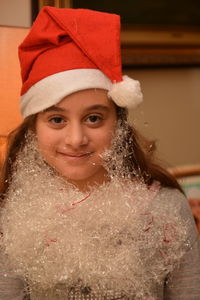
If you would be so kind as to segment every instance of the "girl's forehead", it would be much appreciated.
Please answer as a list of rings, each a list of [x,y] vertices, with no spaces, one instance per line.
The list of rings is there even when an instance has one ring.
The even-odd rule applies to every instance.
[[[107,118],[111,118],[116,121],[118,118],[118,109],[116,105],[107,95],[107,91],[98,89],[92,89],[90,90],[86,90],[77,92],[67,96],[63,99],[57,104],[47,108],[39,113],[37,120],[44,117],[45,118],[52,114],[61,114],[67,117],[71,116],[82,117],[88,114],[93,113],[98,113],[103,115]]]
[[[107,95],[107,91],[99,89],[90,89],[88,90],[78,91],[78,92],[68,95],[57,104],[46,109],[45,111],[49,111],[53,110],[58,111],[64,110],[68,110],[70,111],[75,109],[88,110],[93,110],[93,109],[105,111],[111,109],[115,109],[116,105],[114,103]]]

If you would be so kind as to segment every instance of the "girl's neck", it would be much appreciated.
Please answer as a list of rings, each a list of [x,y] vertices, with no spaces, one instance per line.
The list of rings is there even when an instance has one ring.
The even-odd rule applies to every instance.
[[[93,188],[100,186],[105,183],[110,182],[110,178],[108,175],[107,171],[104,169],[101,174],[98,174],[98,176],[92,176],[91,178],[87,178],[87,180],[81,180],[77,181],[73,180],[69,180],[65,179],[68,183],[70,183],[75,186],[78,190],[84,193],[90,192]]]

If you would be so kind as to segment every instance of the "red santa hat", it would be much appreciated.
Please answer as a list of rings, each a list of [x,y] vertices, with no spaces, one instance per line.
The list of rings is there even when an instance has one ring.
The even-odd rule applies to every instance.
[[[21,112],[24,117],[37,113],[61,101],[64,97],[77,91],[93,88],[98,88],[108,90],[108,95],[120,107],[135,108],[142,100],[142,95],[139,82],[126,76],[122,76],[122,71],[120,49],[120,18],[118,15],[105,13],[84,9],[62,9],[51,7],[44,7],[39,14],[28,35],[19,47],[19,55],[21,66],[22,84],[21,97]]]

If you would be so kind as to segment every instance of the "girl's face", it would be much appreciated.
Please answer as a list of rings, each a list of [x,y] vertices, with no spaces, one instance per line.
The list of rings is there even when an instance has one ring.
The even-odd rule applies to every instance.
[[[99,184],[107,180],[106,172],[102,164],[102,160],[100,155],[104,152],[104,150],[110,147],[112,136],[117,123],[117,116],[115,104],[107,96],[107,92],[100,89],[89,89],[74,93],[66,97],[59,103],[38,114],[36,122],[36,131],[39,150],[46,162],[57,170],[62,176],[82,190],[86,189],[88,185],[92,185]]]

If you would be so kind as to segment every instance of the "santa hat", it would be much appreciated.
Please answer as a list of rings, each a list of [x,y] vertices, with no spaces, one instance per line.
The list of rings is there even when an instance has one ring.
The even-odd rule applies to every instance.
[[[120,49],[120,19],[118,15],[105,13],[84,9],[62,9],[51,7],[44,7],[39,14],[28,35],[19,47],[19,55],[21,66],[22,84],[21,97],[21,112],[24,117],[37,113],[61,101],[64,97],[77,91],[93,88],[98,88],[108,90],[108,95],[120,107],[135,108],[142,100],[142,95],[139,82],[126,76],[122,76],[122,71]]]

